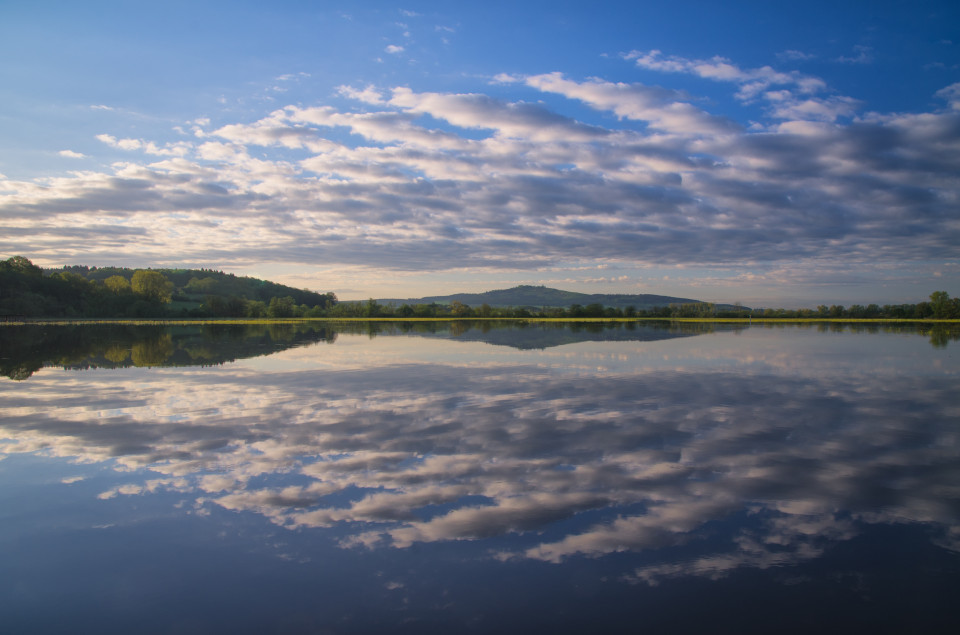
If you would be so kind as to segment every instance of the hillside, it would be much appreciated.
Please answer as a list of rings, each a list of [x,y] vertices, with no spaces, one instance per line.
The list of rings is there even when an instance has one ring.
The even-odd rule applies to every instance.
[[[148,270],[161,273],[172,283],[181,296],[189,296],[202,300],[205,296],[239,297],[252,301],[268,302],[275,297],[292,297],[296,304],[317,305],[325,305],[330,294],[324,294],[303,289],[299,289],[257,278],[236,275],[210,269],[169,269],[159,268]],[[103,282],[108,278],[117,275],[129,280],[137,270],[129,268],[72,266],[56,269],[45,269],[43,273],[50,275],[61,272],[67,272],[79,275],[91,281]]]
[[[0,261],[0,320],[15,317],[73,318],[212,317],[295,317],[319,315],[337,302],[335,295],[294,288],[264,280],[204,269],[131,269],[127,268],[74,266],[43,270],[20,255]]]
[[[423,304],[449,304],[456,301],[472,307],[476,307],[486,304],[491,307],[500,307],[567,308],[575,304],[585,306],[596,304],[619,309],[624,309],[631,306],[638,310],[647,310],[657,307],[685,304],[700,304],[702,300],[649,294],[587,294],[550,288],[543,286],[520,285],[516,287],[479,293],[462,293],[443,296],[435,296],[416,299],[388,299],[378,300],[380,303],[393,306]],[[733,305],[717,305],[717,309],[731,309]]]

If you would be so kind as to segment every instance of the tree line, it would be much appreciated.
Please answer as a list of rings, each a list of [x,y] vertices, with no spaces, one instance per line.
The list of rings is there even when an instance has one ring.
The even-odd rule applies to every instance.
[[[210,270],[173,269],[169,270],[113,268],[65,267],[59,270],[45,271],[23,256],[15,256],[0,262],[0,319],[24,317],[81,318],[199,318],[216,317],[259,318],[322,317],[326,309],[338,303],[335,294],[296,289],[267,281]]]
[[[930,300],[914,304],[884,305],[821,305],[814,309],[800,309],[794,310],[763,308],[751,309],[737,305],[721,308],[712,303],[684,303],[644,309],[612,307],[597,303],[585,305],[573,304],[568,307],[492,307],[488,304],[472,307],[458,301],[447,304],[381,304],[373,299],[362,302],[342,302],[323,311],[325,317],[373,318],[408,317],[437,318],[639,318],[722,318],[849,319],[960,319],[960,298],[950,298],[945,291],[937,291],[930,295]]]
[[[68,267],[46,272],[21,255],[0,261],[0,319],[25,317],[84,318],[197,318],[220,317],[253,318],[590,318],[712,318],[903,319],[960,319],[960,298],[951,298],[945,290],[932,293],[929,300],[914,304],[882,305],[821,305],[813,309],[752,309],[736,305],[719,306],[711,303],[683,303],[643,309],[613,307],[598,303],[560,307],[493,307],[485,303],[475,308],[461,302],[418,304],[382,304],[373,299],[362,302],[338,302],[335,294],[296,289],[271,282],[207,269],[145,269]]]

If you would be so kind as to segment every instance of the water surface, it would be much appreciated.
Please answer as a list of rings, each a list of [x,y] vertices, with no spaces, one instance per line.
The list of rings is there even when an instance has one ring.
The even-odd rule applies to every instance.
[[[245,327],[0,327],[0,620],[15,632],[530,632],[842,631],[957,632],[954,599],[960,590],[960,366],[954,334],[904,328],[622,325],[324,324]]]

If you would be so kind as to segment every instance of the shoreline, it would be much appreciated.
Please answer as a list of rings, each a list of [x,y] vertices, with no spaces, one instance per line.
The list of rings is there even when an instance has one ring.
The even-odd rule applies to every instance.
[[[448,316],[450,317],[382,317],[334,318],[328,317],[306,318],[167,318],[145,319],[119,318],[38,318],[11,320],[0,319],[0,327],[9,326],[42,325],[52,326],[81,325],[256,325],[312,323],[397,322],[501,322],[530,323],[713,323],[734,324],[909,324],[960,325],[960,319],[910,318],[783,318],[756,317],[730,318],[696,318],[660,317],[626,318],[586,317],[570,318],[522,317],[497,317],[493,318]]]

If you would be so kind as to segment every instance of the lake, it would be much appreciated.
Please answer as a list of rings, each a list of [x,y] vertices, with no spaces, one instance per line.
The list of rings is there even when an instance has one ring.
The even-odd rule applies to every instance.
[[[957,331],[906,326],[665,324],[371,323],[313,323],[245,326],[0,326],[0,622],[5,632],[189,633],[714,632],[960,632],[960,371]]]

